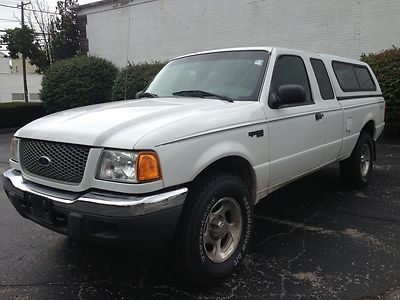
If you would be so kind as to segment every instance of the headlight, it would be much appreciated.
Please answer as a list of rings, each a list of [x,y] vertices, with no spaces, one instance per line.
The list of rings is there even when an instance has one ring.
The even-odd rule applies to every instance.
[[[20,161],[19,160],[19,139],[15,138],[14,137],[10,145],[10,159],[16,162]]]
[[[119,182],[134,183],[157,180],[161,178],[160,173],[158,159],[156,153],[147,151],[148,152],[139,152],[116,150],[104,150],[101,156],[96,178],[99,179]]]

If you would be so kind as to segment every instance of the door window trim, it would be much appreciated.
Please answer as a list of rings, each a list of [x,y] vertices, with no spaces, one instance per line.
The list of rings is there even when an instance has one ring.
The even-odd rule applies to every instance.
[[[298,103],[287,105],[282,106],[279,108],[288,108],[302,106],[310,105],[314,105],[315,103],[313,96],[313,93],[307,68],[304,59],[300,55],[292,54],[279,54],[276,58],[274,64],[274,68],[272,73],[271,80],[269,86],[269,90],[267,102],[269,108],[276,110],[276,109],[271,107],[270,103],[271,89],[272,82],[277,65],[277,62],[281,57],[286,56],[296,57],[300,58],[303,64],[305,72],[306,72],[307,81],[310,89],[310,96],[311,98],[309,102],[303,103],[298,104]]]

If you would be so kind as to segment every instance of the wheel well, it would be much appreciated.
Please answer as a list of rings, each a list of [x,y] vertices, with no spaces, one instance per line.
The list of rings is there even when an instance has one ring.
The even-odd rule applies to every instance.
[[[205,176],[211,172],[219,171],[223,171],[231,173],[239,177],[245,183],[253,197],[254,202],[255,201],[256,193],[256,178],[254,170],[251,165],[247,160],[242,157],[238,156],[230,156],[219,159],[208,166],[197,175],[194,181]]]
[[[362,129],[361,132],[366,132],[370,134],[372,139],[373,147],[373,159],[375,162],[376,158],[376,145],[374,140],[375,130],[375,124],[373,120],[371,120],[367,122]]]
[[[368,132],[371,136],[373,139],[375,132],[375,124],[373,120],[371,120],[367,122],[364,126],[361,131]]]

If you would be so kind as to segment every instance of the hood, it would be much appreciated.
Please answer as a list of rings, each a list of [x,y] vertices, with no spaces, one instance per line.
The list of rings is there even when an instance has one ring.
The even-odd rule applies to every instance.
[[[166,129],[169,124],[178,122],[183,119],[203,120],[211,114],[211,118],[215,120],[215,116],[223,116],[225,110],[236,110],[240,113],[241,107],[254,103],[261,104],[257,102],[238,102],[233,103],[212,99],[186,98],[181,97],[177,98],[157,98],[114,102],[83,107],[60,112],[33,121],[16,132],[16,137],[45,140],[102,147],[128,149],[133,149],[136,143],[144,136],[161,128]],[[190,131],[197,132],[202,130],[201,123],[195,122],[193,129],[185,128],[185,135]],[[209,127],[222,125],[217,122],[204,122]],[[223,126],[233,122],[241,122],[237,120],[225,120]],[[173,138],[180,137],[179,132],[173,132]],[[163,141],[168,141],[168,134],[163,136]]]

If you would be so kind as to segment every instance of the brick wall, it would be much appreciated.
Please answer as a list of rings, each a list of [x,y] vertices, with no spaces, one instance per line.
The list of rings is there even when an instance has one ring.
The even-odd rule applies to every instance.
[[[375,51],[395,45],[400,46],[400,1],[386,0],[370,0],[364,1],[342,0],[223,0],[133,0],[121,2],[116,1],[84,8],[80,11],[80,15],[87,15],[87,35],[89,42],[89,53],[110,59],[118,66],[124,66],[129,61],[135,62],[157,60],[166,60],[185,53],[218,48],[245,46],[279,46],[339,55],[351,58],[358,58],[362,52]]]

